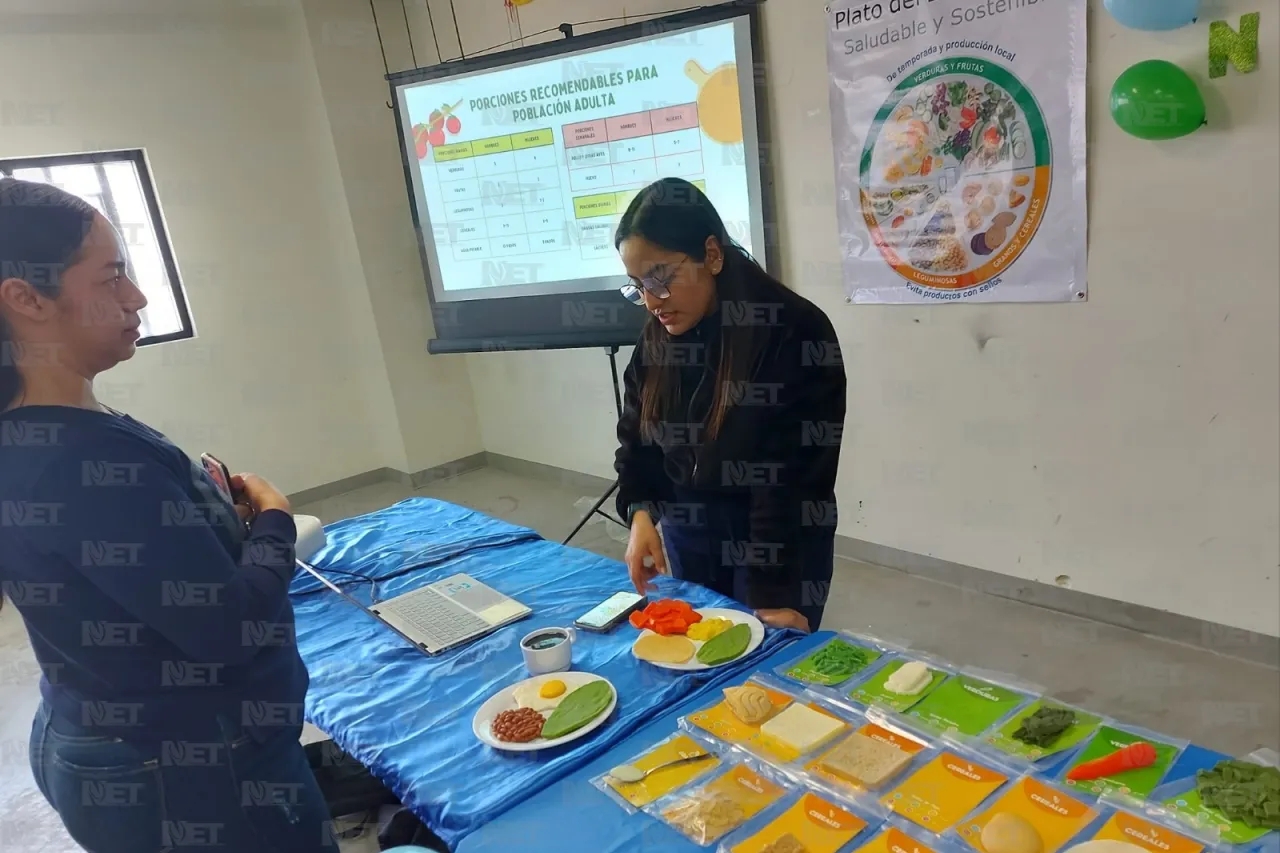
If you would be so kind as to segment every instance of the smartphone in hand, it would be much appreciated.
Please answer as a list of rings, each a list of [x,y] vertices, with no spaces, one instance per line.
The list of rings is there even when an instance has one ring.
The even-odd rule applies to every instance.
[[[226,465],[211,454],[204,453],[200,456],[202,465],[222,495],[230,502],[235,502],[231,481],[231,476]]]

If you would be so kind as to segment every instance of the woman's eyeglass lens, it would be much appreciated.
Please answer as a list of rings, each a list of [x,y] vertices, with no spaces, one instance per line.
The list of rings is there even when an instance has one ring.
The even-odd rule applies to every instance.
[[[636,305],[644,305],[644,292],[647,291],[659,299],[667,299],[670,295],[670,290],[667,283],[655,278],[644,278],[637,282],[633,280],[629,282],[620,289],[626,299]]]

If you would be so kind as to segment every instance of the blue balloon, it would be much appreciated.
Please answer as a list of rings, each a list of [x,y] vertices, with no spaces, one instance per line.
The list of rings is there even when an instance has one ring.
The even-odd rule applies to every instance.
[[[1169,30],[1179,28],[1191,23],[1199,16],[1201,0],[1105,0],[1106,9],[1124,26],[1142,30]]]

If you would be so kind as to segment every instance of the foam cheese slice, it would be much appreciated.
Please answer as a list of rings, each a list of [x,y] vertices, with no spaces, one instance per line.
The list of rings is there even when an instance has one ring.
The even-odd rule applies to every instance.
[[[806,753],[828,741],[847,727],[844,722],[799,703],[793,703],[776,716],[762,725],[760,730],[763,735],[801,754]]]

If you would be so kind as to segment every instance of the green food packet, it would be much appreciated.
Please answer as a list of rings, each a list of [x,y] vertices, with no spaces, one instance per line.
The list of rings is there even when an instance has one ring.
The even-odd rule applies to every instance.
[[[1270,830],[1263,828],[1250,827],[1242,821],[1229,819],[1219,811],[1203,804],[1199,794],[1194,788],[1184,793],[1167,799],[1160,804],[1173,811],[1183,820],[1195,827],[1217,829],[1221,840],[1233,844],[1249,844],[1265,836]]]
[[[1090,737],[1101,723],[1101,717],[1073,708],[1068,709],[1061,705],[1041,699],[1013,717],[986,738],[987,743],[1009,754],[1033,761],[1072,749]],[[1056,709],[1069,711],[1074,721],[1055,736],[1039,736],[1034,723],[1048,716],[1047,712]],[[1027,731],[1028,723],[1031,730]]]
[[[1140,741],[1144,741],[1152,745],[1157,755],[1156,762],[1150,766],[1125,771],[1097,779],[1077,781],[1064,779],[1064,783],[1069,787],[1076,787],[1100,796],[1107,793],[1128,794],[1138,798],[1144,798],[1154,790],[1174,762],[1181,751],[1179,747],[1109,726],[1101,726],[1088,744],[1068,767],[1067,772],[1082,764],[1101,758]]]
[[[931,681],[918,693],[910,695],[899,694],[889,690],[886,684],[890,677],[910,661],[904,660],[895,660],[887,663],[864,683],[854,688],[848,695],[856,701],[868,705],[877,704],[899,712],[905,711],[922,700],[947,679],[948,673],[943,670],[930,669]]]
[[[827,686],[838,685],[865,669],[881,657],[883,653],[877,650],[841,639],[833,639],[814,653],[789,668],[785,674],[794,680]]]
[[[588,683],[569,693],[549,717],[543,727],[541,736],[550,740],[562,737],[588,724],[603,712],[613,699],[614,694],[610,685],[602,680]]]
[[[948,678],[929,695],[910,709],[909,716],[918,720],[930,729],[943,733],[950,732],[976,737],[1015,709],[1026,700],[1024,695],[1016,691],[969,676],[957,674]]]

